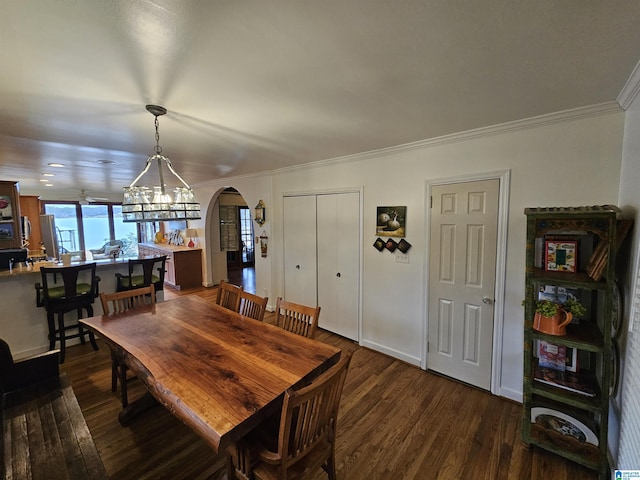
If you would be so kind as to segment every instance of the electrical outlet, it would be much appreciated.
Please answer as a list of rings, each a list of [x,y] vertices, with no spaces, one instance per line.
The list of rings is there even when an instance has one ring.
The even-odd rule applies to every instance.
[[[406,254],[400,253],[396,253],[395,255],[395,259],[396,263],[409,263],[409,255],[405,253]]]

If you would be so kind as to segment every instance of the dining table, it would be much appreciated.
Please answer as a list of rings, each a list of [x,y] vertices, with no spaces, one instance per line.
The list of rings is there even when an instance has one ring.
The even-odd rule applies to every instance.
[[[338,361],[342,350],[333,346],[288,332],[274,325],[252,319],[197,296],[189,295],[157,303],[153,312],[151,307],[132,309],[124,313],[89,317],[81,320],[84,325],[109,344],[119,359],[143,381],[150,395],[197,433],[217,452],[223,452],[268,417],[281,409],[285,390],[301,388]],[[148,405],[148,400],[142,397],[125,408],[119,416],[123,425]]]

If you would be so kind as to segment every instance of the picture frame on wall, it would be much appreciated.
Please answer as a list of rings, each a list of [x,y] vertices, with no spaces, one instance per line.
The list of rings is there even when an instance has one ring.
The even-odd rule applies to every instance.
[[[410,249],[412,245],[403,238],[398,243],[397,247],[399,251],[403,253],[407,253],[409,249]]]
[[[11,240],[14,238],[14,234],[13,225],[12,223],[0,223],[0,240]]]
[[[385,247],[385,242],[383,239],[379,238],[377,238],[373,245],[380,253]]]
[[[385,246],[386,249],[390,252],[394,252],[396,249],[398,245],[396,241],[391,238],[389,238],[386,243]]]
[[[10,196],[0,195],[0,222],[13,222],[12,200]]]
[[[380,235],[390,237],[405,237],[406,233],[406,216],[407,206],[378,206],[376,212],[376,235]]]

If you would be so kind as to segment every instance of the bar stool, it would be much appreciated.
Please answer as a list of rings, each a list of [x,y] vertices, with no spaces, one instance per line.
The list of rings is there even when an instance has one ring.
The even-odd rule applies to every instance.
[[[77,319],[82,318],[82,309],[86,310],[88,317],[93,316],[93,301],[99,294],[98,283],[101,279],[96,274],[96,263],[90,263],[76,266],[60,267],[41,267],[42,283],[36,283],[37,303],[38,307],[44,306],[47,312],[49,349],[53,350],[56,342],[60,341],[60,363],[64,363],[67,339],[80,338],[81,343],[85,344],[85,336],[89,335],[89,340],[94,350],[99,350],[93,333],[87,330],[77,321],[70,324],[65,324],[64,314],[77,310]],[[66,333],[73,328],[78,333]],[[55,319],[57,313],[58,323],[56,328]]]
[[[135,289],[148,286],[154,284],[156,294],[163,289],[165,274],[167,255],[163,256],[138,259],[130,259],[128,262],[128,275],[123,275],[116,272],[116,290],[117,292]],[[157,269],[157,274],[153,271]]]

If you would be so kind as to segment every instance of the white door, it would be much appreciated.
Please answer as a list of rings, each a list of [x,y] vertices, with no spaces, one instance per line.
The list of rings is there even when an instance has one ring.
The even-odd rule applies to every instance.
[[[284,298],[289,301],[315,307],[317,303],[316,212],[316,195],[300,196],[284,197],[283,213],[284,231]]]
[[[436,186],[432,190],[432,198],[430,232],[428,332],[428,368],[489,391],[491,384],[492,353],[497,237],[499,179],[487,180]]]
[[[356,341],[358,341],[359,293],[360,226],[359,193],[348,193],[317,195],[318,300],[321,310],[319,321],[320,327]]]

